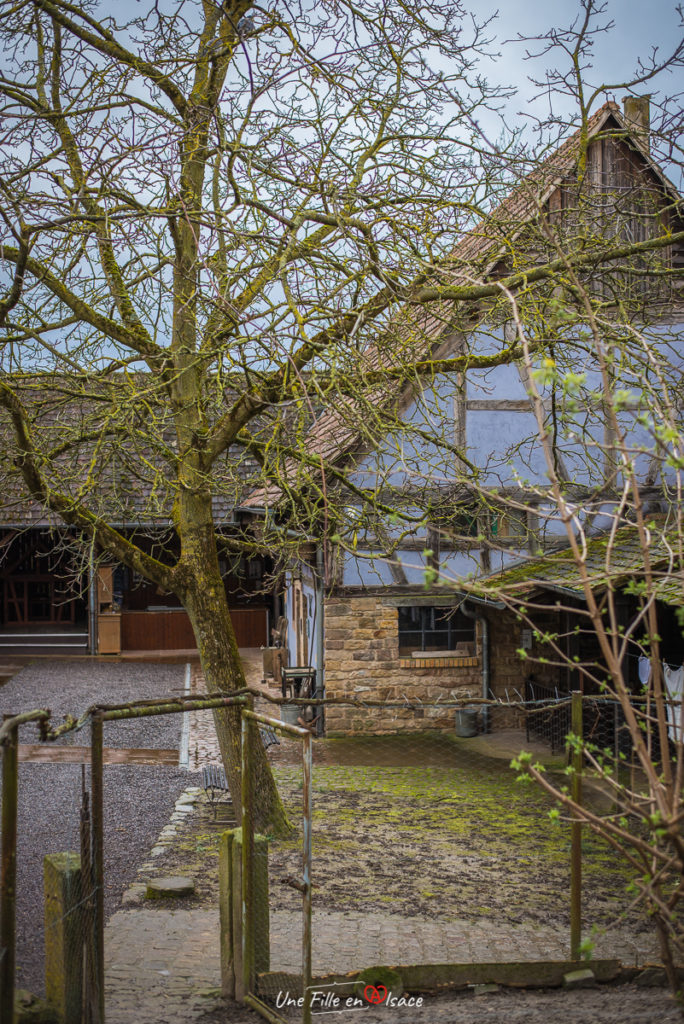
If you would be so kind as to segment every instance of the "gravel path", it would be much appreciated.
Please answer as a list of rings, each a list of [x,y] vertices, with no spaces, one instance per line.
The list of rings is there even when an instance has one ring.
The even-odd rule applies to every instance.
[[[34,662],[16,675],[0,690],[0,713],[15,713],[46,707],[51,710],[53,726],[60,724],[66,714],[78,717],[91,705],[97,703],[117,704],[183,694],[185,666],[181,664],[162,664],[63,660]],[[168,715],[156,717],[105,723],[104,740],[106,747],[149,747],[170,748],[178,746],[181,728],[181,715]],[[69,745],[87,745],[89,741],[89,728],[78,732],[68,733],[57,742]],[[36,727],[29,724],[20,730],[20,742],[29,743],[36,742]]]
[[[76,764],[20,764],[17,860],[17,961],[19,985],[41,994],[44,989],[43,889],[42,868],[45,853],[79,849],[79,817],[81,798],[81,766]],[[105,838],[105,905],[107,917],[118,907],[122,894],[173,811],[173,804],[182,790],[197,783],[198,776],[176,767],[111,765],[104,768]],[[0,690],[0,713],[13,713],[38,707],[50,707],[55,723],[67,712],[76,716],[97,700],[114,703],[172,695],[183,691],[184,665],[168,665],[61,661],[35,663],[22,670]],[[105,725],[105,745],[119,747],[178,748],[182,716],[170,715]],[[89,744],[89,730],[65,736],[63,741],[75,745]],[[35,726],[22,729],[21,742],[36,742]]]

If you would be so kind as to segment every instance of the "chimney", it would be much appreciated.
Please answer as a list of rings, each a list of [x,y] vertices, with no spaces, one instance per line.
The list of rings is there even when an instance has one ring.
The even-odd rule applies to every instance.
[[[642,96],[626,96],[623,100],[623,115],[628,127],[639,140],[646,150],[650,152],[650,93]]]

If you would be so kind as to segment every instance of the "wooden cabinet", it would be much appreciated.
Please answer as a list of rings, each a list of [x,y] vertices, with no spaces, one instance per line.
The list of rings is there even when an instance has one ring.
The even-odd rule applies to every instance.
[[[100,566],[97,571],[97,601],[98,611],[102,612],[103,606],[110,606],[113,601],[113,567],[109,566]]]
[[[97,616],[98,628],[98,653],[103,654],[119,654],[121,651],[121,615],[118,613],[104,613]]]

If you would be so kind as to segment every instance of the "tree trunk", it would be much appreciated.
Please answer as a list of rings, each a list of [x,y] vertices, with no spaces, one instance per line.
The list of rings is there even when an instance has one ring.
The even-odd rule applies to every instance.
[[[198,587],[193,586],[186,596],[186,607],[193,626],[207,688],[212,693],[228,694],[246,686],[245,677],[229,613],[223,582],[219,574],[212,584]],[[262,742],[258,741],[253,744],[254,758],[254,797],[255,823],[258,830],[266,834],[281,835],[289,834],[292,830],[285,813]],[[241,806],[241,710],[237,707],[214,712],[217,737],[235,810]]]
[[[670,989],[674,998],[679,1005],[681,1013],[684,1017],[684,1004],[678,970],[674,960],[673,951],[673,943],[670,931],[673,922],[667,920],[661,911],[656,908],[654,915],[657,935],[663,964]],[[662,894],[658,891],[658,895],[662,898]]]

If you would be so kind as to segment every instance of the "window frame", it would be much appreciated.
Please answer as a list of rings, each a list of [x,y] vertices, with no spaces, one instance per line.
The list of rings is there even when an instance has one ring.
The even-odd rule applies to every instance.
[[[398,647],[400,657],[410,656],[413,651],[428,654],[432,651],[456,651],[457,644],[464,643],[475,645],[476,641],[475,621],[468,618],[456,607],[424,605],[399,605],[398,610]],[[411,613],[412,618],[416,625],[411,629],[407,628],[407,624],[402,622],[402,612],[406,618],[407,612]],[[437,643],[437,637],[446,634],[444,643]],[[408,636],[419,637],[419,642],[410,642]],[[438,619],[446,624],[441,628],[436,627]]]

